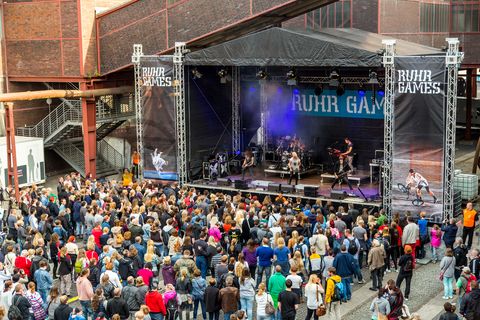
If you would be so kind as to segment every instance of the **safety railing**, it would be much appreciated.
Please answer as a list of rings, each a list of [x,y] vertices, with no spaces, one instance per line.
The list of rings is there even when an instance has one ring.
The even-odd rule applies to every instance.
[[[85,166],[85,162],[84,155],[83,151],[75,145],[70,143],[63,143],[61,144],[57,144],[54,148],[55,151],[62,156],[62,158],[66,161],[77,171],[84,175]]]
[[[124,167],[124,156],[105,140],[102,140],[97,142],[97,155],[99,156],[111,166],[116,169],[120,169]]]

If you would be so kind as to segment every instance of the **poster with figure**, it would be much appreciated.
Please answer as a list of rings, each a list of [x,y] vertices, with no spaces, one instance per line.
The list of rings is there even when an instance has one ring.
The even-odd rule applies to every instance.
[[[443,194],[445,113],[446,97],[446,75],[445,56],[410,56],[410,57],[395,57],[395,83],[393,147],[393,159],[392,163],[393,179],[392,213],[398,212],[402,214],[408,211],[416,215],[424,210],[432,219],[441,218],[442,212]]]
[[[143,140],[144,144],[143,163],[143,176],[148,179],[177,180],[176,152],[177,146],[176,142],[175,119],[175,112],[173,90],[173,56],[159,56],[157,57],[147,56],[141,58],[140,63],[141,68],[140,73],[142,85],[143,127],[144,133]]]
[[[38,138],[30,137],[16,136],[17,169],[19,181],[19,185],[22,186],[43,183],[45,182],[45,171],[43,138]],[[2,187],[7,185],[8,176],[6,142],[5,136],[0,139],[0,173],[0,183]]]

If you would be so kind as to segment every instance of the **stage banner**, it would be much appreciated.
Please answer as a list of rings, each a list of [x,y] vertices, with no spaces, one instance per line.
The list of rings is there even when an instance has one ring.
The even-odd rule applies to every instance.
[[[424,211],[434,219],[442,215],[444,154],[443,154],[445,122],[444,118],[446,99],[446,72],[445,57],[412,56],[410,57],[395,57],[395,81],[393,149],[393,187],[392,212],[403,214],[408,211],[414,214]]]
[[[140,59],[142,87],[143,127],[144,133],[143,137],[144,147],[144,168],[143,175],[147,179],[177,180],[176,152],[177,148],[175,128],[175,112],[173,90],[173,56],[158,56],[160,57],[147,56]]]
[[[292,96],[291,111],[298,115],[316,116],[325,117],[359,118],[378,119],[384,119],[384,91],[378,90],[375,94],[375,99],[373,99],[373,91],[365,91],[361,95],[358,90],[345,90],[341,96],[338,96],[336,90],[324,90],[320,95],[316,95],[313,89],[295,88],[292,92]]]

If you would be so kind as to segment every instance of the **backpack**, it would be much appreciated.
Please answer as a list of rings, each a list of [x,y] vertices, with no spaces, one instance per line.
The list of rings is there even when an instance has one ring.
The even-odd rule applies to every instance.
[[[390,249],[390,244],[388,240],[389,239],[383,238],[383,243],[384,249],[387,253]]]
[[[349,243],[348,249],[348,253],[352,254],[350,255],[355,255],[358,251],[358,247],[354,238],[353,240],[348,239]]]
[[[413,270],[413,258],[414,257],[410,256],[405,263],[404,268],[403,266],[403,270],[406,272],[409,272]]]
[[[344,284],[341,282],[337,282],[334,280],[330,278],[334,283],[334,290],[331,299],[332,302],[340,301],[341,302],[346,301],[346,296]]]
[[[23,318],[23,316],[21,312],[18,307],[19,301],[20,301],[20,297],[16,296],[12,299],[15,300],[15,298],[17,298],[15,302],[9,308],[7,316],[9,320],[22,320]]]
[[[469,278],[464,277],[466,276],[464,275],[460,276],[463,277],[467,282],[465,289],[462,285],[462,289],[464,289],[465,295],[466,294],[470,292],[471,292],[471,282],[476,280],[476,277],[472,275],[471,274]]]

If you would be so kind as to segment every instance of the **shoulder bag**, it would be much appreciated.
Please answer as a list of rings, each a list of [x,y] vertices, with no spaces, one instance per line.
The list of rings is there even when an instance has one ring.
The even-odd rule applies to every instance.
[[[447,271],[454,259],[452,258],[446,268],[442,269],[439,276],[439,280],[443,281],[444,277],[444,273]]]
[[[316,316],[319,317],[324,316],[326,313],[326,307],[323,302],[323,297],[321,301],[320,301],[319,297],[319,293],[318,284],[316,284],[316,294],[317,304],[319,304],[315,312]]]
[[[272,301],[269,301],[269,294],[265,292],[267,299],[267,301],[265,307],[265,314],[269,315],[273,315],[275,313],[275,309],[273,305]]]

